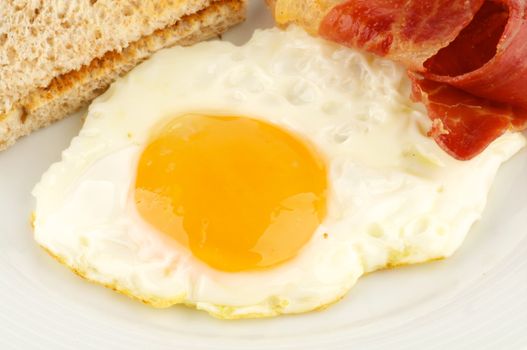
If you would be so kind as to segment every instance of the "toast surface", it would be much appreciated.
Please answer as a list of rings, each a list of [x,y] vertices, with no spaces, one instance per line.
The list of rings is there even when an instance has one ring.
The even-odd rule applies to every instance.
[[[36,88],[27,95],[17,101],[7,113],[0,113],[0,151],[13,144],[17,139],[64,117],[88,104],[91,100],[105,91],[113,81],[125,74],[138,64],[160,49],[176,45],[190,45],[219,35],[232,26],[243,20],[245,4],[243,0],[223,0],[212,3],[208,7],[193,14],[184,16],[174,24],[157,30],[131,43],[127,47],[107,52],[100,57],[77,69],[55,77],[44,87]]]
[[[16,102],[37,88],[47,86],[54,77],[75,70],[110,51],[120,52],[130,43],[150,34],[156,30],[173,24],[184,16],[208,7],[213,0],[29,0],[1,0],[0,8],[0,114],[9,111]]]

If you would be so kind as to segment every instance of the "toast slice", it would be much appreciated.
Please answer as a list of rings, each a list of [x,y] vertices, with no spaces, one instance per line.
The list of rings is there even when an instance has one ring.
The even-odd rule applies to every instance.
[[[170,24],[141,37],[125,46],[106,51],[102,56],[93,58],[85,64],[61,74],[57,74],[44,85],[45,77],[39,80],[40,86],[35,83],[30,88],[19,82],[19,91],[13,92],[17,85],[13,83],[7,88],[4,83],[0,83],[0,115],[0,150],[7,148],[19,138],[62,118],[83,107],[107,89],[111,83],[158,50],[175,45],[188,45],[217,36],[244,19],[245,11],[245,0],[219,0],[211,3],[200,1],[190,0],[189,3],[201,2],[206,8],[182,16],[174,23]],[[158,1],[160,7],[167,3],[177,3],[177,1]],[[21,91],[26,91],[25,95],[17,96]],[[0,60],[0,78],[3,68]],[[35,72],[30,68],[26,74]],[[45,71],[46,76],[50,76],[50,72]],[[0,33],[0,52],[2,38]],[[59,69],[64,69],[60,63]],[[57,72],[54,67],[51,72]],[[5,111],[1,112],[2,105]]]

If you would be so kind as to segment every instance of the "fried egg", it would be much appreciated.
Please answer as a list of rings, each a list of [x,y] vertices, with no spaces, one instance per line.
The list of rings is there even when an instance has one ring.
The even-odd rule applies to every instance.
[[[469,161],[458,161],[445,154],[426,134],[430,124],[423,107],[410,101],[410,83],[403,68],[392,62],[314,38],[293,26],[285,31],[274,29],[258,31],[248,43],[239,47],[220,41],[201,43],[189,48],[176,47],[158,53],[116,83],[90,106],[83,128],[62,156],[62,160],[49,168],[33,191],[36,201],[34,226],[36,242],[79,275],[160,308],[183,303],[222,318],[256,317],[305,312],[323,307],[342,298],[363,274],[391,266],[417,263],[450,256],[459,247],[471,226],[482,214],[491,183],[500,165],[526,144],[523,135],[509,132],[494,142],[480,155]]]

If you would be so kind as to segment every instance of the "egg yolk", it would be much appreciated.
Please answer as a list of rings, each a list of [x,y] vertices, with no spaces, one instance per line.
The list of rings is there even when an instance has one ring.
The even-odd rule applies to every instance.
[[[138,164],[135,188],[135,202],[139,213],[148,223],[186,247],[199,259],[214,268],[225,271],[240,271],[267,268],[293,258],[309,240],[325,216],[327,183],[325,164],[319,155],[307,144],[293,135],[267,123],[244,117],[192,115],[185,115],[173,119],[154,136],[142,153]]]

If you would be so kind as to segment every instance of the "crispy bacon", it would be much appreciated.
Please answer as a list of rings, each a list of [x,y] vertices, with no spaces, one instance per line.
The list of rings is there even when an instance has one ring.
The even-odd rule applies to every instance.
[[[361,48],[402,63],[408,67],[414,84],[414,98],[426,105],[434,126],[429,133],[443,149],[457,159],[471,159],[482,151],[495,139],[508,130],[519,130],[527,128],[527,17],[525,0],[347,0],[333,7],[320,22],[319,34],[327,39],[350,46]]]

